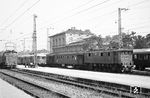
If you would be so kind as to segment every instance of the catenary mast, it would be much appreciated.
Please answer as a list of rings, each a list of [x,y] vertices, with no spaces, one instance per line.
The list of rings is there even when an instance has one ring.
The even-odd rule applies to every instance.
[[[129,9],[123,8],[118,8],[118,28],[119,40],[119,48],[122,48],[123,47],[122,36],[122,32],[121,19],[121,11],[124,10],[125,11]]]
[[[32,49],[34,56],[34,65],[37,66],[37,43],[36,30],[36,20],[37,16],[35,15],[33,15],[33,23],[34,21],[33,28],[34,26],[33,33],[33,37],[32,35],[33,40]]]

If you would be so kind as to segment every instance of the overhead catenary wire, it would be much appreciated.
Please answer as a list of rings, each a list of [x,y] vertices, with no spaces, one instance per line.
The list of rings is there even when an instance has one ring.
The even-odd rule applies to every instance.
[[[112,1],[110,0],[106,0],[104,1],[99,3],[87,8],[77,12],[75,14],[65,17],[61,19],[57,20],[54,22],[48,25],[59,23],[57,22],[59,22],[63,21],[77,15],[87,11],[100,5],[107,3],[108,1]],[[44,27],[37,29],[39,30],[44,28],[45,26]]]
[[[130,7],[132,7],[130,8],[135,7],[144,3],[148,2],[150,0],[145,0],[138,2],[134,4],[127,6]]]
[[[37,1],[31,6],[27,9],[21,14],[16,18],[9,24],[3,29],[5,30],[13,24],[19,19],[27,12],[37,4],[40,0]]]
[[[11,18],[24,6],[29,0],[25,0],[16,10],[12,13],[2,22],[0,26],[2,26]]]

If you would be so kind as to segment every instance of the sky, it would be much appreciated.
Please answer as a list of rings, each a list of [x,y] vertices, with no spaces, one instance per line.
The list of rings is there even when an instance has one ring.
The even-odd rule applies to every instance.
[[[31,50],[32,48],[32,44],[33,22],[33,15],[36,14],[37,16],[36,20],[37,26],[37,48],[38,50],[43,49],[47,49],[47,29],[49,29],[48,35],[53,35],[59,33],[68,29],[72,27],[76,27],[76,29],[79,29],[84,30],[88,29],[93,33],[97,35],[101,35],[103,37],[110,35],[110,36],[118,34],[118,8],[126,8],[129,10],[122,10],[121,12],[122,28],[122,32],[129,33],[133,31],[137,32],[138,35],[142,35],[144,36],[149,33],[150,33],[150,0],[0,0],[0,51],[6,49],[5,44],[5,43],[9,42],[13,42],[15,44],[17,51],[22,51],[23,49],[24,43],[25,41],[25,50]]]

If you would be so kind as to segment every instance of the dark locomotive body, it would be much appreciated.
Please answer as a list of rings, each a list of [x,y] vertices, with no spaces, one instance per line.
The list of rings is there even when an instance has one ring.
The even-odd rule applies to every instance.
[[[5,51],[0,53],[0,68],[16,68],[17,62],[17,52],[13,50],[7,50]]]
[[[48,54],[47,57],[47,66],[60,67],[67,67],[71,68],[87,70],[98,71],[102,71],[117,72],[132,71],[133,66],[133,62],[132,57],[133,51],[128,49],[122,49],[120,50],[116,50],[98,51],[93,51],[82,53],[66,53],[52,54]]]
[[[133,52],[133,59],[135,66],[136,64],[136,69],[139,70],[143,70],[147,67],[150,67],[150,49],[134,49]]]

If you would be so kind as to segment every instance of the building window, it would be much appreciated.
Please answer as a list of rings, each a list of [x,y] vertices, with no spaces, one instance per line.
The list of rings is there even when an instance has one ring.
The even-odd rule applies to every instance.
[[[63,45],[65,45],[65,38],[63,38]]]
[[[57,45],[57,38],[56,40],[56,47]]]

